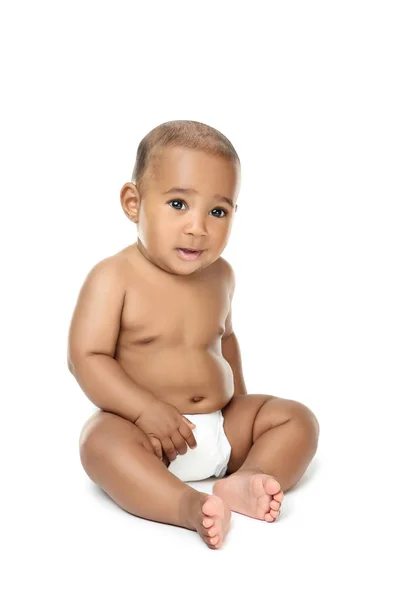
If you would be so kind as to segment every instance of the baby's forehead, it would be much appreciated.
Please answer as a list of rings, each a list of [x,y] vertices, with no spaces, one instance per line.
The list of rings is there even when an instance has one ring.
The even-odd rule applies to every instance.
[[[145,170],[139,182],[139,192],[144,195],[163,194],[172,189],[177,193],[184,191],[193,195],[201,194],[214,197],[219,196],[229,198],[235,203],[241,185],[240,164],[231,158],[213,155],[202,150],[177,147],[165,147],[149,153]]]
[[[173,184],[175,177],[191,178],[202,177],[206,174],[208,178],[213,174],[222,180],[225,176],[231,179],[233,171],[238,177],[240,172],[240,165],[235,161],[230,158],[222,156],[210,154],[201,149],[197,149],[178,147],[166,147],[153,152],[149,157],[146,169],[146,173],[150,181],[156,182],[160,180],[167,180]]]

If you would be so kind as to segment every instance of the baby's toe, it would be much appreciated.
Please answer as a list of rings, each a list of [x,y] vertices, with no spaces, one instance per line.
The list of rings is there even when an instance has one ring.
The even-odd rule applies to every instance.
[[[210,543],[215,546],[216,545],[218,544],[219,540],[219,536],[215,536],[211,538],[210,539]]]
[[[281,487],[277,480],[271,476],[265,476],[265,478],[263,478],[263,484],[265,492],[271,496],[275,496],[281,493]]]
[[[268,513],[267,513],[264,518],[266,522],[271,522],[275,521],[275,518],[270,515],[272,514]]]
[[[270,504],[270,508],[274,510],[279,510],[281,505],[281,503],[277,501],[273,500],[271,500]]]

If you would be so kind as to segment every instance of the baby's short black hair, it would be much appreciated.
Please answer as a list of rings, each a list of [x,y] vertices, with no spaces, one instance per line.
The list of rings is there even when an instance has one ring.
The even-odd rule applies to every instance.
[[[232,144],[221,132],[210,126],[200,122],[189,120],[175,120],[161,124],[150,131],[140,142],[137,151],[136,160],[132,175],[132,182],[139,185],[148,166],[152,158],[166,147],[179,147],[191,149],[201,150],[210,155],[224,157],[230,160],[237,160],[240,166],[240,160],[236,151]]]

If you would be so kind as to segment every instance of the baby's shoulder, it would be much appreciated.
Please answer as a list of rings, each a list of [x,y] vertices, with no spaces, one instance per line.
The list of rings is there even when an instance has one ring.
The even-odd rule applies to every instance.
[[[224,272],[229,273],[233,272],[233,268],[229,262],[225,259],[223,257],[219,257],[217,261],[216,262],[220,268],[224,270]]]
[[[108,256],[100,260],[91,268],[86,277],[85,282],[86,284],[95,282],[99,285],[111,285],[122,284],[124,280],[126,267],[124,265],[126,259],[118,254]]]
[[[235,275],[234,270],[231,264],[224,258],[220,257],[216,262],[219,269],[220,277],[224,279],[232,290],[235,286]]]

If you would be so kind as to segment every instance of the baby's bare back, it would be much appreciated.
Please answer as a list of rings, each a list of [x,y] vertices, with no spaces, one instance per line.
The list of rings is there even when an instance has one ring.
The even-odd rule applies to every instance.
[[[126,289],[119,334],[114,358],[135,383],[152,393],[159,399],[175,405],[182,414],[207,413],[221,409],[229,402],[234,393],[233,373],[229,364],[221,353],[221,339],[225,329],[225,321],[230,309],[229,287],[223,259],[219,259],[208,268],[189,276],[179,276],[168,273],[148,261],[134,244],[117,254],[116,259],[124,262],[123,274]]]

